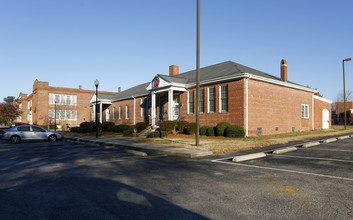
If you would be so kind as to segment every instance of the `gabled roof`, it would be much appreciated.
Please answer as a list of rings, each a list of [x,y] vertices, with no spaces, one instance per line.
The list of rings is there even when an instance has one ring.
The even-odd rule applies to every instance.
[[[139,85],[128,89],[120,92],[114,95],[111,100],[114,101],[122,100],[127,99],[134,97],[144,96],[149,94],[150,92],[146,90],[147,87],[149,83],[150,82],[142,84]]]

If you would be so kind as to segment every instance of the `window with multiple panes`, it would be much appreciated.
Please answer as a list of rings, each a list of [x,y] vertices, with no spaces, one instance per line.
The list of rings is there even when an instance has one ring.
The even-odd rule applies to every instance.
[[[220,87],[220,112],[228,112],[228,85],[223,85],[221,86]]]
[[[120,105],[119,110],[119,118],[121,121],[122,117],[122,107]]]
[[[126,109],[126,119],[129,119],[129,106],[127,104]]]
[[[188,91],[188,114],[194,114],[194,92],[195,91],[192,90]]]
[[[215,87],[209,87],[208,90],[208,112],[210,113],[214,113],[216,111],[215,106],[216,108],[215,102],[216,100]]]
[[[56,120],[67,121],[76,121],[77,119],[77,111],[75,110],[56,110]],[[49,118],[50,120],[54,120],[55,118],[55,111],[54,109],[50,109],[49,112]]]
[[[113,107],[113,117],[112,115],[113,120],[116,120],[116,107]]]
[[[151,116],[151,97],[148,97],[147,100],[147,116]]]
[[[198,112],[203,113],[204,113],[204,88],[203,88],[199,90],[199,98],[200,96],[199,102],[200,100],[199,104],[199,107],[200,111]]]
[[[309,118],[309,105],[307,104],[302,104],[301,107],[301,117],[303,118],[307,118],[305,119]]]
[[[146,102],[146,98],[142,98],[141,101],[141,117],[144,117],[145,116]]]
[[[109,122],[110,120],[110,111],[108,107],[106,110],[106,121]]]
[[[77,97],[76,95],[72,95],[56,94],[49,94],[49,104],[55,104],[55,101],[57,105],[72,105],[76,106],[77,102]]]

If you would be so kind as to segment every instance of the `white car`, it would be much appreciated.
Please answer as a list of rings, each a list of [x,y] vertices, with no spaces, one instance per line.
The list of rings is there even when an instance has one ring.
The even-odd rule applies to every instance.
[[[23,125],[19,126],[13,127],[12,128],[5,130],[1,131],[0,138],[1,139],[5,140],[9,140],[14,144],[18,143],[22,140],[47,140],[51,142],[54,142],[58,140],[62,140],[63,139],[63,135],[59,132],[54,131],[50,131],[38,126],[34,125]]]

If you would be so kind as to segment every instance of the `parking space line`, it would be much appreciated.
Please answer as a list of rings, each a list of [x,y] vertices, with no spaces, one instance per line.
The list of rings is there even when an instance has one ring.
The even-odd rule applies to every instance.
[[[299,174],[315,176],[341,180],[353,181],[353,179],[351,178],[349,178],[334,176],[322,174],[312,173],[300,171],[290,170],[278,168],[268,167],[264,167],[260,166],[243,164],[239,163],[230,162],[217,160],[212,160],[212,162],[222,163],[225,164],[237,166],[241,166],[253,168],[270,170],[286,172],[291,173],[295,173]]]
[[[353,152],[352,150],[343,150],[331,149],[333,150],[329,149],[325,149],[313,148],[309,150],[316,150],[325,151],[340,152]]]
[[[353,161],[347,160],[334,159],[328,158],[311,157],[296,156],[284,155],[280,155],[268,154],[268,156],[275,157],[285,157],[290,158],[307,159],[320,160],[333,161],[340,162],[353,163]]]

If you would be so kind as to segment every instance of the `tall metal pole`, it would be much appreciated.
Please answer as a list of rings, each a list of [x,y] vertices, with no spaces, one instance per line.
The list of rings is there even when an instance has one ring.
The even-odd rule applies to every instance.
[[[200,123],[199,116],[200,116],[199,112],[200,96],[199,92],[200,88],[200,0],[197,0],[197,56],[196,67],[197,65],[196,74],[196,137],[196,146],[199,146],[199,133]]]
[[[55,109],[54,114],[55,114],[54,119],[55,123],[54,121],[54,131],[56,131],[56,101],[54,96]]]
[[[98,88],[99,82],[97,78],[95,82],[96,90],[96,95],[95,110],[95,121],[96,123],[95,122],[96,126],[96,138],[98,138]]]
[[[345,85],[345,74],[344,63],[344,59],[342,63],[343,63],[343,86],[344,102],[344,126],[346,130],[346,100]]]
[[[344,121],[345,129],[347,129],[346,126],[347,122],[346,121],[346,98],[345,83],[345,68],[344,63],[345,61],[349,61],[353,59],[350,58],[346,58],[348,59],[344,59],[342,62],[343,66],[343,85],[344,101]]]

